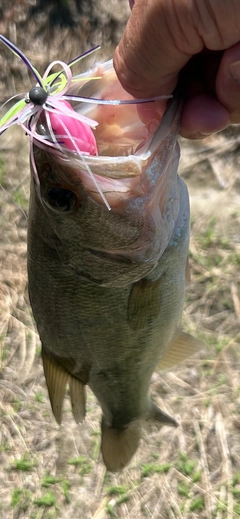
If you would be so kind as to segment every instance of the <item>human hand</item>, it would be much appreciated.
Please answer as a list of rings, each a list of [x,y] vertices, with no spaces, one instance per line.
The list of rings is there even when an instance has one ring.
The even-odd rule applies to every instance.
[[[180,71],[182,84],[186,96],[182,115],[180,132],[182,136],[193,139],[200,138],[220,130],[232,123],[240,123],[240,0],[135,0],[131,14],[121,41],[115,52],[114,61],[116,72],[123,87],[136,98],[155,96],[172,93],[178,82]],[[130,6],[134,2],[130,0]]]

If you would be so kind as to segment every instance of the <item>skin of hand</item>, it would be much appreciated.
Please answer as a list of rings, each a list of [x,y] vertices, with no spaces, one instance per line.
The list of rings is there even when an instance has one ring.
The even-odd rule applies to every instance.
[[[115,70],[124,89],[137,98],[171,94],[178,82],[180,76],[185,97],[180,132],[182,136],[193,139],[201,138],[220,130],[232,123],[240,123],[240,0],[137,0],[130,2],[132,11],[122,38],[115,52],[114,59]]]

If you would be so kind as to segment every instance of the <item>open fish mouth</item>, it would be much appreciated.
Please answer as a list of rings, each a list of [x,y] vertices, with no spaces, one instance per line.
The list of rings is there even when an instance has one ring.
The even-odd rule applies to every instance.
[[[67,163],[78,172],[85,191],[98,202],[103,202],[110,209],[118,206],[119,200],[144,194],[145,186],[138,179],[147,168],[159,146],[159,139],[153,139],[162,118],[166,105],[166,99],[173,96],[162,96],[158,99],[144,100],[135,100],[123,90],[114,71],[112,59],[105,63],[98,63],[90,71],[73,79],[67,92],[63,97],[65,102],[69,100],[73,109],[79,116],[95,122],[95,126],[92,130],[96,141],[96,150],[92,152],[82,151],[80,139],[74,134],[74,144],[71,143],[71,132],[56,133],[50,118],[46,119],[45,115],[39,119],[37,126],[37,132],[44,137],[45,141],[35,141],[36,145],[51,152],[61,164]],[[48,148],[50,142],[54,143],[55,147]],[[165,136],[163,131],[163,141]]]
[[[94,152],[81,151],[76,130],[73,142],[67,127],[68,119],[64,120],[63,128],[59,128],[58,122],[47,116],[39,117],[36,130],[42,138],[40,142],[34,138],[34,153],[35,169],[38,175],[41,201],[48,204],[48,209],[54,210],[54,200],[48,200],[63,189],[71,202],[71,193],[76,195],[75,200],[80,200],[81,207],[77,205],[68,212],[68,226],[71,222],[88,222],[88,226],[78,224],[75,240],[80,240],[83,249],[81,255],[81,267],[79,267],[79,256],[75,261],[72,255],[70,269],[79,275],[105,286],[110,283],[118,286],[126,283],[131,272],[133,282],[147,274],[154,268],[165,249],[172,234],[179,209],[179,192],[176,186],[176,178],[179,155],[179,147],[177,142],[180,113],[180,102],[178,98],[160,100],[149,102],[135,100],[123,90],[114,71],[112,60],[102,64],[98,64],[87,73],[73,79],[63,101],[71,100],[71,111],[89,121],[97,121],[90,137]],[[59,223],[55,223],[50,211],[51,224],[57,234]],[[104,228],[96,233],[96,220]],[[63,222],[59,239],[63,239],[64,226]],[[119,264],[119,275],[116,276],[115,263]],[[124,99],[124,102],[114,100],[117,98]],[[65,230],[67,240],[69,231]]]
[[[123,90],[114,71],[112,61],[97,64],[83,75],[72,76],[71,66],[96,49],[92,49],[68,63],[57,61],[49,65],[42,77],[21,51],[1,34],[0,40],[28,66],[37,84],[0,119],[0,134],[15,124],[19,124],[30,137],[30,161],[35,190],[41,209],[47,210],[52,230],[61,242],[68,241],[70,231],[73,241],[80,240],[82,249],[80,262],[79,256],[74,260],[70,242],[68,254],[64,254],[63,262],[80,271],[84,271],[94,279],[99,279],[95,272],[106,269],[104,284],[114,281],[115,273],[108,270],[113,258],[120,260],[121,272],[128,268],[127,264],[132,262],[135,281],[153,269],[169,243],[179,211],[179,190],[177,186],[177,170],[179,155],[177,141],[180,113],[178,97],[172,99],[165,111],[167,95],[151,99],[135,100]],[[56,64],[60,69],[59,73],[51,70]],[[119,282],[125,282],[119,273]],[[89,247],[98,253],[89,252]],[[94,264],[90,263],[94,255]],[[143,269],[138,269],[139,263]]]
[[[21,51],[4,36],[0,34],[0,41],[19,57],[30,70],[37,84],[0,119],[0,135],[14,124],[19,124],[30,137],[30,156],[33,176],[38,193],[41,197],[41,183],[35,158],[33,144],[51,153],[60,162],[69,164],[79,172],[79,177],[85,190],[95,201],[103,203],[109,209],[120,206],[121,200],[143,195],[147,186],[139,178],[148,167],[164,136],[159,134],[158,128],[167,98],[172,96],[161,96],[150,99],[135,100],[122,89],[113,68],[113,62],[98,63],[84,74],[73,76],[71,67],[85,57],[95,51],[98,47],[89,50],[67,64],[59,60],[50,64],[42,76]],[[53,72],[54,65],[60,66],[60,72]]]

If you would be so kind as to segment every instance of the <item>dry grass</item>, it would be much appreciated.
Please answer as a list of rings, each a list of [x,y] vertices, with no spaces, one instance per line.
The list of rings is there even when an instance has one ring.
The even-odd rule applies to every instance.
[[[35,331],[27,299],[26,254],[27,201],[29,188],[27,139],[16,130],[2,136],[0,142],[0,176],[2,188],[0,192],[0,223],[1,239],[0,262],[0,347],[1,361],[0,384],[0,517],[6,519],[91,519],[127,518],[176,519],[234,519],[240,516],[240,385],[239,381],[240,305],[240,178],[239,174],[240,140],[237,127],[199,143],[182,142],[183,155],[180,170],[190,189],[192,204],[192,238],[190,254],[192,279],[187,295],[184,317],[185,329],[205,340],[208,346],[205,352],[164,376],[154,374],[152,388],[156,402],[180,420],[181,425],[178,429],[150,427],[144,434],[139,450],[128,468],[116,475],[107,473],[99,455],[99,429],[100,409],[89,390],[86,422],[80,426],[74,425],[68,403],[66,401],[63,426],[59,428],[52,417],[42,370],[39,339]]]

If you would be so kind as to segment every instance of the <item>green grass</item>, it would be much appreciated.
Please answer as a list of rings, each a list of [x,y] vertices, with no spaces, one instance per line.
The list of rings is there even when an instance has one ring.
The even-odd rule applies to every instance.
[[[45,398],[42,392],[40,391],[39,391],[35,393],[35,398],[36,402],[43,403],[45,402]]]
[[[200,240],[199,240],[201,244],[204,249],[212,245],[215,241],[215,229],[217,221],[217,219],[216,218],[212,218],[209,222],[208,228],[204,231],[201,233]]]
[[[192,474],[192,479],[193,483],[196,483],[200,481],[202,476],[202,471],[200,470],[198,470]]]
[[[112,505],[108,503],[106,506],[106,510],[107,514],[111,517],[117,517],[116,511],[115,511],[113,506]]]
[[[67,479],[63,479],[61,487],[62,487],[62,491],[66,505],[70,503],[70,495],[69,490],[71,485],[69,481]]]
[[[200,233],[198,231],[194,235],[195,247],[190,249],[190,256],[196,264],[201,266],[208,271],[208,291],[220,291],[219,280],[219,271],[223,272],[223,278],[221,281],[223,294],[222,303],[227,309],[232,307],[232,302],[231,297],[224,302],[225,295],[228,291],[227,282],[224,281],[226,273],[234,270],[234,267],[239,267],[240,261],[240,255],[235,243],[231,243],[227,237],[222,235],[216,228],[217,219],[212,219],[210,222],[208,227]],[[201,281],[206,282],[206,277],[203,276]],[[199,280],[202,278],[200,273]]]
[[[56,497],[52,491],[47,491],[42,497],[35,499],[34,499],[33,503],[38,506],[41,507],[49,507],[54,506],[55,508],[57,504],[56,499]]]
[[[155,473],[167,473],[172,466],[172,463],[160,464],[155,463],[152,463],[148,464],[143,464],[141,467],[141,476],[143,477],[147,477]]]
[[[20,188],[16,190],[12,195],[13,200],[24,210],[26,210],[28,206],[28,201],[26,196],[24,192],[20,189]]]
[[[0,154],[0,186],[1,184],[4,188],[4,184],[6,172],[6,165],[4,160],[2,156]]]
[[[117,512],[117,507],[121,505],[123,503],[127,502],[130,498],[129,494],[125,494],[116,499],[117,500],[113,503],[112,501],[106,504],[105,510],[110,517],[119,517],[118,513]]]
[[[93,465],[92,461],[88,458],[84,456],[80,456],[80,457],[73,458],[68,460],[68,464],[73,465],[79,468],[79,473],[82,477],[83,476],[90,473],[92,469],[92,465]]]
[[[190,498],[190,489],[189,485],[187,485],[183,483],[177,485],[179,486],[177,487],[179,495],[183,496],[187,498]]]
[[[238,502],[234,507],[234,512],[240,516],[240,505]]]
[[[107,487],[106,492],[107,495],[112,496],[118,496],[126,493],[128,489],[127,488],[125,485],[120,485],[118,486],[111,486]]]
[[[9,444],[7,440],[3,440],[0,444],[0,452],[11,453],[12,449],[11,445]],[[0,415],[1,417],[1,413]]]
[[[86,462],[87,458],[84,456],[80,456],[78,457],[69,459],[68,462],[69,465],[72,465],[77,467],[80,466]]]
[[[100,431],[93,431],[93,432],[91,435],[91,456],[92,460],[96,461],[97,460],[99,456],[100,442],[100,438],[101,434]]]
[[[194,459],[188,458],[186,454],[181,452],[179,454],[179,459],[177,463],[177,470],[185,475],[190,476],[194,471],[196,465],[196,461]]]
[[[31,460],[29,457],[28,453],[18,460],[14,460],[12,466],[15,470],[23,471],[27,471],[27,472],[32,470],[36,467],[37,463],[36,460]]]
[[[61,488],[65,503],[70,503],[70,494],[69,496],[70,482],[66,479],[61,478],[63,477],[52,476],[48,474],[42,479],[41,486],[44,488],[48,488],[54,485],[60,484],[60,488]],[[50,491],[48,491],[50,492],[44,495],[44,500],[46,500],[46,495],[47,497],[47,502],[49,499],[49,495],[50,497],[50,501],[52,500],[51,499],[54,494]]]
[[[230,247],[230,243],[229,239],[225,236],[224,237],[219,233],[216,230],[217,218],[213,217],[215,218],[210,219],[208,226],[204,231],[203,229],[201,233],[198,237],[199,244],[205,249],[213,247],[215,248],[218,247],[221,249],[227,249]],[[216,250],[215,253],[216,255]]]
[[[200,511],[204,510],[205,506],[204,499],[202,496],[200,496],[191,501],[190,507],[190,511]]]
[[[18,508],[19,512],[27,512],[28,509],[32,501],[32,496],[30,491],[26,489],[14,488],[12,492],[11,501],[11,507],[14,508]]]
[[[61,477],[57,477],[49,475],[46,475],[43,479],[41,485],[42,487],[46,487],[47,488],[52,485],[53,485],[62,481],[62,479]]]
[[[1,365],[7,358],[9,353],[9,349],[7,345],[4,344],[4,342],[6,339],[6,335],[1,335],[0,338],[0,372],[2,368],[2,365]]]
[[[240,472],[236,472],[238,473],[234,474],[232,482],[232,485],[235,486],[240,483]]]

